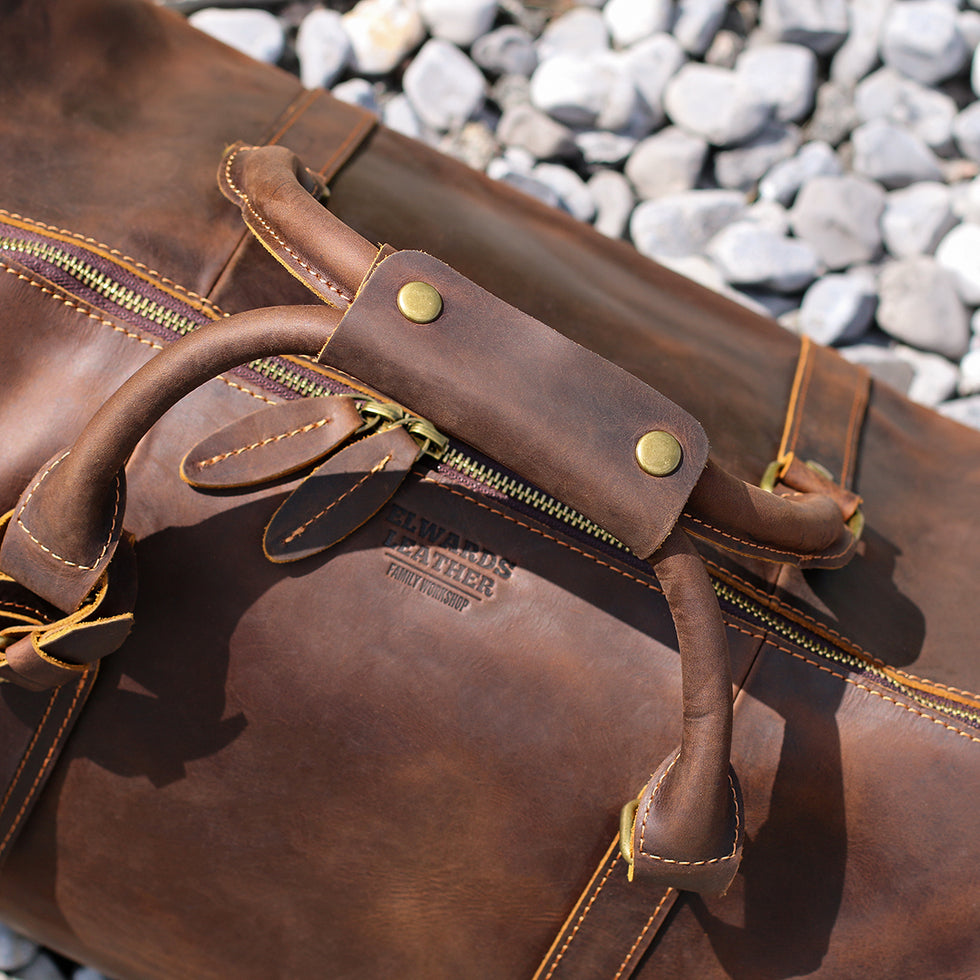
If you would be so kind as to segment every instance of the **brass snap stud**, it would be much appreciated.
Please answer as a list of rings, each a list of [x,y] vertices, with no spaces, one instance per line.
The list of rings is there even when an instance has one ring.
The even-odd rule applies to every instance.
[[[636,458],[641,468],[647,473],[654,476],[668,476],[680,466],[682,455],[681,446],[674,436],[664,431],[652,431],[645,434],[638,440],[635,450]]]
[[[398,309],[405,318],[414,323],[425,324],[434,321],[441,313],[443,304],[441,295],[434,287],[427,283],[416,281],[403,285],[399,291],[396,300]]]

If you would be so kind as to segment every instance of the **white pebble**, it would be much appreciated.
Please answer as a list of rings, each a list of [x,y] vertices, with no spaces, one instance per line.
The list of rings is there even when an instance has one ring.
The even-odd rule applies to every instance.
[[[230,9],[206,8],[192,13],[188,19],[193,26],[228,45],[257,60],[274,64],[282,55],[285,42],[284,30],[278,19],[272,13],[259,9]]]

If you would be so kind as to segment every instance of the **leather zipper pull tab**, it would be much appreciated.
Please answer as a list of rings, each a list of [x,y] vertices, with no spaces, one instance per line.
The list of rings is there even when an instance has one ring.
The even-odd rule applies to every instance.
[[[376,514],[401,486],[416,461],[425,450],[401,423],[389,425],[334,454],[313,471],[282,504],[273,516],[264,534],[263,549],[268,559],[277,563],[292,562],[317,554],[342,540]]]
[[[331,395],[297,399],[259,410],[233,422],[206,438],[189,451],[181,462],[180,475],[185,482],[198,489],[226,489],[248,487],[276,480],[309,466],[328,454],[362,427],[363,420],[350,396]]]

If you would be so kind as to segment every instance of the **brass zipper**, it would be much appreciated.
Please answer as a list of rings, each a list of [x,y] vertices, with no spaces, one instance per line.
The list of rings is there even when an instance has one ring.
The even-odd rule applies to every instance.
[[[0,236],[0,252],[35,257],[65,273],[93,292],[139,319],[147,320],[179,337],[200,326],[201,321],[168,308],[119,281],[78,256],[70,248],[8,236]],[[911,688],[873,663],[850,654],[821,640],[717,578],[712,577],[712,585],[720,600],[737,609],[758,626],[824,659],[838,664],[848,670],[871,675],[923,706],[980,726],[980,713],[937,701]],[[531,485],[484,462],[478,461],[457,446],[450,445],[442,456],[442,463],[458,473],[544,516],[628,554],[626,546],[606,530],[576,510]],[[313,397],[337,392],[340,384],[326,385],[314,380],[277,359],[250,361],[248,368],[273,383],[303,397]]]

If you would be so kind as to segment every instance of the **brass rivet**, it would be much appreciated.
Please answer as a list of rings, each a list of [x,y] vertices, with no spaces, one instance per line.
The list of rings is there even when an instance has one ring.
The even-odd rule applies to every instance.
[[[441,295],[435,288],[427,283],[416,281],[403,285],[397,295],[397,305],[400,312],[409,320],[415,323],[423,324],[432,322],[438,317],[442,310],[443,304]]]
[[[637,442],[635,452],[638,463],[645,472],[654,476],[666,476],[674,472],[680,464],[682,456],[681,446],[674,436],[664,431],[651,431],[642,436]]]

